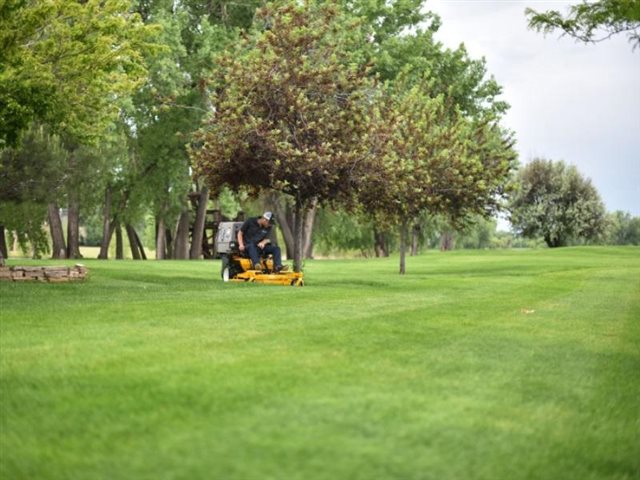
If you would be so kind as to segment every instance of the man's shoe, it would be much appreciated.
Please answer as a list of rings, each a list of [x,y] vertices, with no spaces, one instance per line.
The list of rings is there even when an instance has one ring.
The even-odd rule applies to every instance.
[[[283,265],[275,268],[275,270],[277,273],[284,272],[288,271],[289,268],[288,265]]]
[[[262,267],[261,264],[256,264],[253,266],[253,270],[262,271]]]

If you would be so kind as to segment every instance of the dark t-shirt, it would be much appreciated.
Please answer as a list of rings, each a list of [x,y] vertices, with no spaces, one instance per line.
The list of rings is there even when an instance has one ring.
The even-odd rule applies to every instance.
[[[264,228],[257,222],[260,217],[251,217],[245,221],[241,228],[241,230],[243,233],[244,242],[248,244],[249,243],[257,244],[268,236],[271,230],[271,226]]]

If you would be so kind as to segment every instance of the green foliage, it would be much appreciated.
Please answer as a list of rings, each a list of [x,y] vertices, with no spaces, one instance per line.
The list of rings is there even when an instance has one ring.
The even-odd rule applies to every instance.
[[[638,247],[586,247],[557,250],[432,253],[416,258],[411,272],[404,277],[390,275],[396,259],[307,261],[304,288],[221,283],[218,262],[86,262],[91,277],[84,283],[50,285],[0,282],[0,426],[0,477],[8,479],[137,479],[244,480],[262,478],[301,480],[352,479],[522,480],[531,478],[572,480],[631,479],[640,468],[637,419],[640,394],[639,251]],[[246,308],[248,299],[260,309]]]
[[[136,161],[129,163],[127,171],[128,181],[125,188],[141,198],[137,201],[132,200],[131,204],[150,204],[154,213],[167,219],[179,212],[180,207],[184,202],[192,182],[189,170],[189,163],[185,146],[189,133],[194,129],[201,114],[188,109],[176,108],[168,108],[156,113],[153,121],[140,128],[135,139],[133,149]]]
[[[446,49],[433,39],[434,31],[418,31],[417,33],[390,39],[384,46],[384,51],[380,53],[377,63],[380,76],[384,79],[393,80],[400,75],[419,83],[426,73],[430,79],[433,96],[445,95],[451,105],[455,105],[463,114],[474,117],[486,115],[501,115],[507,110],[508,104],[498,98],[503,90],[493,78],[486,79],[486,65],[484,59],[476,60],[470,59],[463,44],[455,50]]]
[[[391,0],[387,1],[354,0],[341,2],[345,10],[353,15],[364,20],[364,24],[370,31],[369,43],[377,46],[382,45],[388,40],[409,34],[414,27],[420,24],[431,24],[430,29],[434,28],[432,24],[439,24],[439,19],[429,12],[423,9],[424,0]]]
[[[429,4],[421,0],[401,0],[386,2],[359,1],[345,2],[345,8],[356,17],[363,19],[363,28],[370,31],[367,42],[359,46],[363,62],[372,64],[371,73],[386,82],[392,82],[399,78],[406,83],[420,83],[425,76],[429,77],[433,96],[443,95],[465,115],[477,118],[488,114],[493,115],[503,114],[509,106],[498,98],[502,90],[493,78],[487,78],[485,59],[475,60],[470,58],[463,44],[454,50],[447,49],[433,38],[440,27],[440,18],[427,10]]]
[[[568,166],[562,161],[554,162],[550,160],[535,159],[519,170],[516,181],[516,188],[510,201],[509,209],[511,214],[510,220],[516,231],[528,238],[543,237],[549,247],[566,246],[581,239],[589,241],[597,240],[604,232],[606,224],[605,209],[597,191],[589,179],[584,178],[574,166]]]
[[[121,134],[111,126],[102,135],[102,139],[99,145],[78,145],[72,146],[73,150],[69,153],[65,171],[66,178],[65,187],[67,198],[73,198],[81,203],[83,209],[91,210],[103,205],[103,193],[107,184],[112,181],[114,175],[118,175],[115,171],[122,165],[126,154],[126,145],[119,145],[118,141],[125,141]]]
[[[226,187],[222,187],[218,196],[217,199],[220,209],[222,215],[228,218],[233,219],[237,217],[238,213],[244,209],[243,205],[247,202],[248,198],[246,192],[234,192]]]
[[[25,256],[33,256],[33,258],[40,258],[50,251],[47,233],[44,228],[44,219],[46,218],[47,210],[46,204],[26,199],[18,201],[13,200],[7,201],[0,201],[0,224],[4,226],[8,232],[14,232],[17,236],[20,248]]]
[[[501,231],[496,231],[496,220],[479,217],[455,233],[456,236],[455,249],[499,249],[522,248],[529,248],[533,249],[547,247],[543,240],[536,238],[532,239],[524,238],[511,232]],[[439,245],[439,238],[437,243],[432,246],[436,247]]]
[[[481,163],[493,164],[484,170],[489,181],[479,179],[478,170],[472,174],[478,181],[476,187],[494,189],[496,195],[482,194],[475,196],[479,189],[470,188],[468,197],[453,193],[443,202],[430,195],[421,196],[421,182],[428,186],[440,172],[433,171],[428,180],[416,173],[407,175],[407,168],[414,168],[405,164],[397,173],[400,177],[384,177],[390,184],[393,178],[401,182],[408,180],[413,184],[403,194],[404,200],[386,198],[380,202],[387,209],[409,201],[407,195],[413,194],[410,204],[404,203],[406,209],[414,211],[408,219],[405,212],[395,215],[396,220],[402,217],[405,222],[412,222],[428,204],[433,212],[448,210],[452,221],[461,226],[472,212],[481,210],[480,203],[485,202],[485,214],[498,208],[496,201],[504,195],[505,176],[515,163],[510,135],[500,129],[497,123],[509,106],[498,97],[503,91],[493,78],[488,78],[484,60],[471,60],[463,44],[454,50],[446,49],[433,38],[440,27],[440,17],[427,11],[420,1],[374,2],[346,2],[353,14],[366,18],[364,24],[372,30],[370,41],[363,49],[372,66],[372,72],[392,87],[394,96],[407,95],[410,88],[416,88],[423,97],[444,99],[443,109],[439,116],[451,128],[463,117],[471,123],[466,129],[476,128],[483,133],[472,135],[466,134],[469,157],[482,158]],[[456,155],[456,141],[451,138],[440,143],[449,143],[452,157]],[[382,144],[392,135],[382,128]],[[385,121],[394,116],[386,111],[380,115]],[[424,130],[431,128],[427,123],[413,128]],[[414,144],[427,140],[422,132]],[[448,180],[446,172],[441,178],[443,183]],[[373,150],[380,151],[384,146],[378,145]],[[405,117],[404,121],[418,123]],[[388,159],[391,165],[397,162],[392,159]],[[476,152],[472,151],[474,141]],[[462,170],[453,167],[451,171]]]
[[[64,168],[68,160],[68,154],[58,136],[50,133],[47,128],[41,125],[34,124],[27,129],[21,147],[0,149],[0,202],[28,202],[44,204],[58,200],[64,194],[64,186],[68,173]]]
[[[81,223],[83,227],[85,235],[81,239],[81,246],[90,246],[99,247],[102,241],[103,229],[103,223],[104,219],[102,215],[101,209],[96,209],[93,211],[85,209],[81,218]]]
[[[429,206],[435,210],[442,207],[442,198],[435,191],[440,178],[436,168],[461,158],[463,147],[458,138],[463,124],[447,122],[443,97],[431,98],[416,86],[408,90],[390,91],[380,99],[381,108],[375,118],[375,131],[371,166],[359,192],[359,199],[366,209],[388,224],[393,225],[416,216]]]
[[[585,1],[579,4],[571,6],[567,15],[562,15],[559,11],[552,10],[541,13],[529,8],[525,9],[530,28],[547,33],[559,29],[565,34],[585,43],[595,43],[608,39],[616,34],[627,33],[629,41],[635,50],[640,44],[640,0],[600,0],[591,2]]]
[[[605,243],[611,245],[640,245],[640,217],[633,217],[629,212],[616,211],[607,215],[607,229],[605,237]]]
[[[340,209],[323,208],[319,211],[314,228],[314,250],[326,255],[356,252],[363,256],[371,256],[374,248],[372,222],[370,216],[359,215]]]
[[[490,214],[498,209],[500,198],[505,194],[505,184],[515,164],[516,156],[510,139],[494,122],[469,120],[457,110],[450,111],[446,99],[441,95],[434,97],[430,95],[430,83],[424,81],[407,89],[396,88],[384,99],[376,120],[372,158],[376,159],[368,171],[362,189],[358,192],[360,200],[368,210],[378,213],[385,221],[398,223],[418,217],[422,211],[428,211],[431,215],[444,214],[455,224],[463,223],[468,216],[481,213]]]
[[[507,107],[494,99],[501,92],[494,81],[485,81],[484,63],[469,60],[463,47],[454,52],[446,51],[431,38],[439,26],[436,16],[416,12],[416,1],[383,4],[349,3],[347,9],[362,20],[357,23],[328,4],[269,6],[259,12],[253,34],[232,47],[216,61],[222,68],[215,80],[214,113],[195,140],[192,150],[197,175],[206,178],[215,192],[222,184],[237,189],[248,186],[254,190],[274,189],[290,195],[301,208],[314,200],[350,202],[353,192],[370,212],[383,212],[386,222],[395,223],[417,216],[427,208],[433,213],[447,213],[455,223],[474,213],[493,213],[504,193],[504,184],[515,160],[509,136],[497,126],[498,116]],[[385,95],[363,76],[374,73],[391,81]],[[427,31],[410,32],[417,23],[428,19],[432,22]],[[364,66],[368,61],[373,66],[368,73]],[[393,64],[397,59],[406,65]]]
[[[512,232],[497,232],[496,237],[496,248],[532,249],[546,247],[545,242],[541,239],[530,239],[517,235]]]
[[[149,43],[153,30],[143,25],[138,15],[129,13],[129,2],[125,0],[104,1],[90,0],[83,2],[59,0],[44,2],[8,1],[0,6],[0,44],[2,53],[0,59],[0,144],[16,144],[22,131],[35,119],[48,124],[53,128],[83,142],[94,142],[119,112],[119,102],[141,83],[146,74],[142,52],[152,47]]]
[[[192,174],[185,145],[200,123],[203,116],[209,109],[206,78],[215,67],[213,60],[215,53],[223,48],[235,37],[235,28],[245,26],[252,17],[254,8],[251,2],[206,4],[190,1],[176,3],[161,1],[137,1],[137,8],[147,24],[160,27],[161,31],[157,41],[165,47],[148,55],[149,75],[147,82],[133,97],[131,108],[127,111],[128,123],[135,125],[135,130],[131,132],[132,146],[136,161],[128,165],[128,182],[123,186],[130,193],[129,205],[150,205],[154,215],[172,223],[185,205],[186,195],[192,185]]]
[[[200,21],[204,20],[211,25],[217,25],[228,29],[237,28],[248,29],[251,25],[254,18],[255,9],[263,3],[256,0],[243,0],[239,1],[221,0],[211,0],[207,1],[197,0],[184,0],[180,2],[187,10],[191,19],[191,24],[196,24]]]
[[[197,174],[207,179],[214,192],[224,184],[236,190],[246,185],[254,189],[273,189],[291,195],[298,206],[306,206],[314,197],[322,201],[349,195],[353,172],[365,152],[367,81],[363,71],[353,64],[350,57],[350,38],[344,38],[348,25],[335,7],[328,5],[286,3],[278,5],[269,5],[259,11],[256,18],[256,28],[251,36],[231,46],[218,60],[220,71],[216,78],[216,94],[212,99],[214,113],[197,136],[191,152]]]
[[[0,224],[17,233],[21,243],[25,245],[28,238],[37,255],[49,252],[48,239],[44,232],[42,223],[47,216],[47,204],[63,205],[65,201],[71,197],[76,201],[81,202],[85,211],[92,211],[103,198],[95,192],[102,192],[113,149],[110,149],[105,134],[100,147],[75,144],[69,141],[64,142],[42,125],[33,124],[23,135],[22,141],[18,147],[0,149],[0,204],[3,208],[0,217]]]
[[[461,237],[457,243],[461,248],[480,249],[495,248],[496,244],[496,230],[497,222],[494,218],[488,219],[480,217],[474,223],[469,225],[462,233]]]

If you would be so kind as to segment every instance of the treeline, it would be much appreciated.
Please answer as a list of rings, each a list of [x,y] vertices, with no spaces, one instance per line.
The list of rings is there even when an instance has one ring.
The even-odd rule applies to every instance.
[[[98,258],[108,259],[114,237],[116,258],[122,258],[126,242],[133,258],[143,259],[151,246],[156,258],[201,259],[207,211],[214,210],[233,219],[239,210],[256,213],[264,208],[275,211],[287,252],[299,269],[301,258],[341,251],[383,256],[398,248],[402,255],[439,244],[445,249],[474,244],[480,249],[499,235],[488,219],[499,211],[510,211],[518,238],[542,238],[550,247],[602,239],[605,235],[605,211],[596,197],[578,205],[570,199],[593,190],[579,181],[557,182],[577,187],[566,194],[566,210],[556,197],[541,203],[527,185],[529,177],[516,176],[515,137],[499,125],[508,105],[500,99],[501,87],[487,74],[484,61],[471,59],[463,46],[451,51],[435,40],[441,19],[424,9],[423,0],[324,2],[256,2],[140,0],[87,1],[53,0],[46,2],[4,2],[0,8],[0,254],[7,256],[7,234],[35,256],[80,258],[81,227],[100,243]],[[538,208],[543,203],[554,206],[555,211]],[[62,208],[67,214],[66,226],[59,215]],[[525,210],[530,204],[539,205],[533,213]]]
[[[446,219],[440,218],[425,218],[411,227],[410,254],[415,255],[430,249],[442,250],[467,249],[538,248],[547,248],[543,237],[526,237],[514,231],[505,223],[499,227],[497,219],[477,217],[461,229],[456,229],[447,224]],[[385,250],[376,247],[373,227],[370,222],[359,220],[344,212],[323,212],[319,214],[315,239],[315,252],[322,256],[330,256],[347,254],[368,257],[372,257],[397,252],[399,247],[399,238],[396,232],[384,232],[381,236]],[[640,217],[635,217],[627,212],[616,211],[606,214],[604,228],[600,236],[590,239],[575,237],[567,245],[640,245]]]
[[[215,68],[212,54],[233,40],[251,24],[257,2],[147,1],[53,0],[49,2],[4,2],[0,8],[0,120],[0,246],[6,255],[5,231],[14,231],[19,243],[41,256],[50,253],[55,258],[79,258],[80,224],[100,214],[102,227],[100,258],[107,258],[113,237],[118,244],[116,256],[122,256],[122,236],[127,235],[134,258],[144,258],[140,227],[150,214],[158,236],[154,244],[157,258],[201,258],[201,242],[192,240],[203,223],[201,207],[197,221],[191,220],[193,200],[206,208],[208,201],[207,187],[193,177],[186,146],[209,107],[207,78]],[[62,207],[68,212],[67,232],[63,232],[59,212]],[[45,219],[49,232],[42,229]]]
[[[389,256],[398,252],[400,240],[397,231],[384,231],[376,230],[371,219],[364,216],[356,216],[346,211],[327,208],[318,208],[314,218],[313,236],[306,246],[305,259],[350,256],[369,258]],[[426,216],[417,220],[411,227],[410,235],[409,254],[415,255],[432,250],[535,248],[547,248],[543,236],[528,238],[514,231],[503,221],[501,227],[497,219],[477,217],[461,229],[456,229],[447,223],[446,218],[430,218]],[[622,211],[606,213],[603,232],[593,239],[574,238],[567,245],[607,245],[611,246],[640,245],[640,218]],[[236,218],[241,211],[257,215],[269,205],[262,200],[238,199],[226,191],[218,204],[227,218]],[[100,247],[102,239],[102,215],[97,211],[81,221],[80,246]],[[155,255],[156,237],[154,218],[149,216],[134,226],[139,233],[143,248]],[[6,244],[9,251],[22,249],[22,255],[41,257],[43,252],[34,251],[33,244],[28,241],[20,244],[16,232],[6,231]],[[113,258],[133,258],[127,237],[122,237],[110,248]],[[292,259],[292,245],[288,246],[280,230],[278,237]],[[52,241],[46,231],[43,240],[50,245]]]
[[[449,51],[433,38],[441,23],[437,16],[425,10],[421,0],[389,2],[297,3],[277,2],[257,11],[259,2],[137,0],[88,1],[54,0],[47,2],[4,2],[0,12],[0,119],[0,247],[7,254],[6,232],[14,232],[19,242],[36,254],[70,259],[80,257],[80,225],[99,214],[102,226],[100,258],[108,258],[113,237],[120,246],[125,235],[135,258],[144,258],[143,223],[152,217],[156,258],[202,258],[200,237],[207,208],[220,208],[222,190],[196,159],[196,152],[208,154],[247,132],[231,131],[214,140],[193,136],[224,106],[217,102],[222,93],[234,102],[225,104],[230,118],[243,101],[229,95],[235,87],[248,88],[240,77],[234,78],[234,59],[251,60],[249,75],[264,75],[254,86],[278,102],[284,90],[294,95],[290,76],[273,76],[264,65],[284,66],[283,58],[300,62],[302,76],[320,88],[308,95],[286,98],[308,103],[330,97],[334,115],[316,119],[299,139],[311,141],[329,133],[335,141],[322,144],[325,166],[314,165],[295,174],[309,177],[302,210],[298,189],[293,196],[288,176],[296,166],[296,151],[283,151],[269,158],[292,160],[278,172],[260,170],[264,143],[254,143],[246,156],[235,150],[232,162],[246,169],[226,181],[237,199],[261,190],[278,216],[285,240],[300,251],[310,245],[317,208],[338,199],[337,191],[348,192],[352,185],[335,180],[336,165],[344,169],[371,145],[367,140],[373,126],[378,139],[403,128],[402,116],[448,125],[446,132],[425,128],[424,133],[438,139],[440,156],[421,155],[426,159],[463,161],[450,169],[450,182],[464,181],[464,169],[481,165],[463,137],[477,135],[490,142],[509,137],[497,124],[508,106],[498,98],[502,89],[487,75],[483,60],[470,59],[463,46]],[[386,103],[376,103],[377,124],[352,123],[366,113],[353,99],[373,99],[371,86],[387,88]],[[407,166],[388,155],[381,171],[371,173],[372,186],[384,173],[418,181],[430,165],[412,175]],[[416,184],[401,192],[398,181],[392,194],[420,196],[438,208],[457,200],[440,194],[423,195]],[[272,142],[280,148],[292,130],[269,129]],[[407,143],[413,124],[393,140],[406,149],[423,147]],[[269,192],[264,188],[263,175],[280,182]],[[65,233],[59,213],[62,208],[69,212]],[[370,211],[379,210],[378,195],[369,199]],[[454,134],[460,147],[446,144]],[[381,194],[388,190],[382,182],[376,187]],[[405,215],[401,208],[387,217]],[[488,193],[492,186],[477,184]],[[249,180],[240,188],[238,179]],[[307,238],[295,234],[304,230]]]

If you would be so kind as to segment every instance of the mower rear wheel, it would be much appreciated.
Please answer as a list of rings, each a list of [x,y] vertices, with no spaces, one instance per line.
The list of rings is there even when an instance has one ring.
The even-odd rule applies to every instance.
[[[224,254],[221,258],[221,277],[223,281],[223,282],[227,282],[230,280],[231,276],[229,261],[229,257],[225,255]]]

